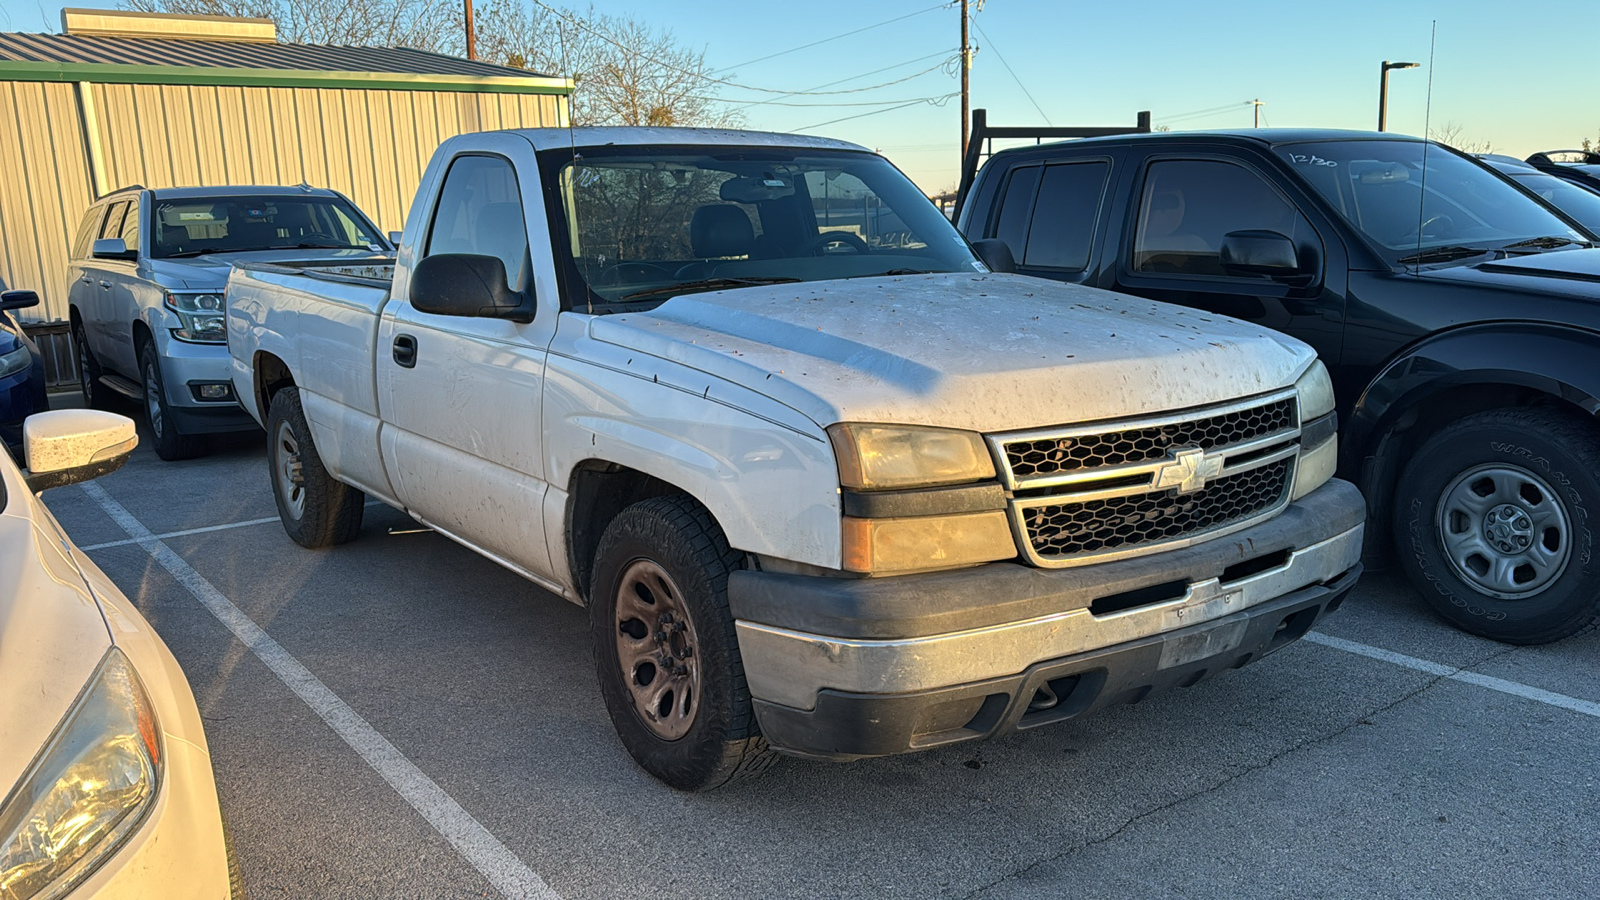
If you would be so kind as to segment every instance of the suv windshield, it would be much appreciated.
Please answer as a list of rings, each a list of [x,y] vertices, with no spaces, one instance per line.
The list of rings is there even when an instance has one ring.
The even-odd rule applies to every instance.
[[[1413,141],[1360,140],[1282,145],[1275,150],[1348,221],[1388,252],[1392,262],[1405,264],[1468,258],[1519,244],[1518,251],[1537,246],[1579,246],[1586,239],[1542,205],[1481,166],[1440,145]],[[1535,246],[1525,242],[1552,239]]]
[[[157,258],[179,258],[206,254],[283,249],[354,249],[381,251],[389,247],[367,220],[344,200],[336,198],[287,196],[249,197],[187,198],[156,201],[153,219],[152,255]]]
[[[984,271],[963,238],[920,191],[885,159],[868,153],[774,148],[679,148],[648,151],[638,148],[584,148],[575,160],[571,152],[561,152],[560,186],[571,273],[588,287],[590,305],[657,303],[680,294],[748,285],[929,272]]]

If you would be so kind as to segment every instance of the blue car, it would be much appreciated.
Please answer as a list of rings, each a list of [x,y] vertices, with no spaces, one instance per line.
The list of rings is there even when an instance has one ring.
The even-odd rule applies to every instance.
[[[18,462],[22,462],[21,440],[23,420],[31,415],[48,409],[45,385],[45,371],[43,359],[35,343],[28,337],[12,314],[16,310],[38,306],[40,297],[33,291],[4,289],[4,283],[0,281],[0,439]]]

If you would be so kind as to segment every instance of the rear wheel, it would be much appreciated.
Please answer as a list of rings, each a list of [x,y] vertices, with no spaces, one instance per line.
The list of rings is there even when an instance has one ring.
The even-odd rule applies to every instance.
[[[156,453],[163,460],[172,461],[190,458],[199,451],[200,443],[196,436],[181,434],[166,399],[160,365],[160,359],[153,340],[147,335],[141,341],[138,355],[144,391],[145,407]]]
[[[84,327],[81,321],[75,318],[71,325],[71,335],[79,364],[80,388],[83,394],[85,406],[92,409],[108,410],[113,402],[112,392],[99,380],[104,371],[89,348]]]
[[[626,508],[608,525],[595,558],[589,607],[599,683],[613,724],[627,751],[647,772],[678,790],[703,791],[767,769],[776,757],[758,731],[727,602],[726,584],[729,572],[739,567],[741,555],[730,548],[710,514],[686,496],[647,499]]]
[[[364,508],[364,493],[332,478],[320,458],[304,415],[297,388],[287,387],[278,391],[271,400],[266,428],[268,437],[268,460],[275,500],[284,529],[297,544],[314,549],[350,542],[359,534]]]
[[[1461,419],[1428,440],[1406,465],[1396,493],[1395,528],[1403,567],[1437,614],[1464,630],[1507,643],[1534,644],[1556,640],[1600,625],[1600,561],[1595,560],[1590,509],[1600,513],[1600,428],[1557,410],[1535,408],[1484,412]]]

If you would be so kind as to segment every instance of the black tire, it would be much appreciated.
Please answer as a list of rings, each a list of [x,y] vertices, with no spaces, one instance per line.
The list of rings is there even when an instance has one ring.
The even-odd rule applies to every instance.
[[[1594,559],[1593,513],[1600,513],[1600,427],[1555,409],[1497,409],[1463,418],[1431,437],[1409,460],[1397,485],[1394,524],[1398,552],[1405,570],[1432,608],[1444,619],[1465,631],[1506,643],[1539,645],[1600,626],[1600,560]]]
[[[349,542],[359,534],[365,502],[364,493],[332,478],[320,459],[304,415],[297,388],[287,387],[278,391],[271,400],[267,425],[269,471],[275,500],[284,529],[295,542],[307,548],[316,549]]]
[[[83,394],[85,406],[91,409],[110,410],[116,402],[112,391],[99,381],[104,371],[94,356],[88,344],[81,320],[74,318],[71,324],[71,335],[79,362],[80,388]]]
[[[145,410],[152,434],[154,448],[158,456],[165,461],[175,461],[191,458],[199,452],[201,445],[199,437],[180,433],[166,399],[159,357],[153,339],[146,335],[140,341],[138,354],[141,382],[145,392]]]
[[[725,591],[729,572],[740,567],[743,555],[731,549],[712,517],[691,498],[680,496],[652,498],[627,507],[607,526],[594,561],[589,608],[599,685],[613,724],[626,750],[642,768],[671,787],[685,791],[706,791],[767,769],[777,757],[759,734]],[[645,659],[625,668],[622,646],[631,641],[675,665],[679,688],[693,681],[694,695],[665,693],[676,721],[648,721],[639,698],[660,677],[664,686],[675,675]],[[665,573],[667,589],[636,594],[647,598],[634,610],[650,609],[658,618],[638,633],[640,619],[619,617],[619,593],[640,571]],[[687,612],[687,623],[658,615],[672,607]],[[649,680],[639,681],[646,667],[653,674]],[[669,736],[676,727],[684,730],[678,737]]]

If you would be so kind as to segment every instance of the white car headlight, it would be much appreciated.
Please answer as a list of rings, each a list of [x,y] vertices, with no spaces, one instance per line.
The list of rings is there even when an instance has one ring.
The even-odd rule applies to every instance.
[[[225,301],[223,295],[218,293],[178,293],[170,292],[165,295],[165,305],[177,316],[181,327],[172,330],[175,337],[185,341],[200,343],[224,343],[226,339],[225,328]]]
[[[0,378],[4,378],[29,369],[32,364],[31,353],[26,345],[22,345],[11,351],[0,355]]]
[[[36,760],[0,806],[0,897],[22,900],[51,900],[67,893],[114,853],[138,826],[156,797],[162,772],[163,757],[159,727],[145,691],[125,656],[115,647],[107,653],[83,694]]]
[[[1300,418],[1302,430],[1300,455],[1291,500],[1297,500],[1322,486],[1335,475],[1338,453],[1336,403],[1331,380],[1323,363],[1318,359],[1298,380],[1295,386],[1299,396]]]

